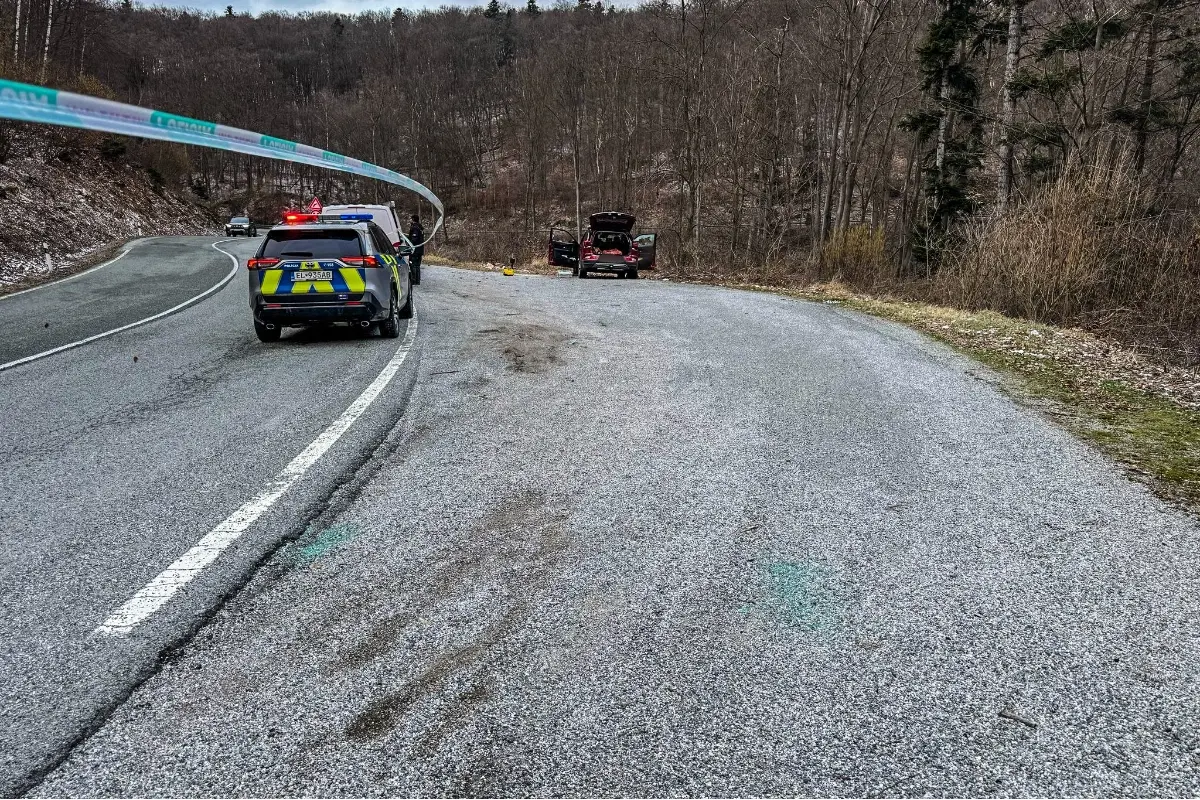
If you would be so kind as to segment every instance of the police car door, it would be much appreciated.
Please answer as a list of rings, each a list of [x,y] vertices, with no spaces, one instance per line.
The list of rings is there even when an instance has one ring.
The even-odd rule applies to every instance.
[[[410,289],[410,278],[407,258],[399,256],[382,229],[376,223],[369,223],[368,228],[374,245],[384,263],[390,267],[400,293],[401,297],[407,297]]]

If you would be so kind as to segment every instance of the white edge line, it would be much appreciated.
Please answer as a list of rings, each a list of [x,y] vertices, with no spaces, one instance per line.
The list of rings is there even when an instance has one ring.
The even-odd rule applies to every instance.
[[[212,248],[228,256],[233,262],[233,268],[220,282],[201,293],[171,308],[140,320],[79,340],[9,362],[0,364],[0,372],[27,363],[34,361],[102,339],[124,331],[144,325],[174,313],[198,302],[221,289],[232,280],[239,270],[240,263],[235,255],[221,249],[217,245],[234,239],[225,239],[211,244]]]
[[[9,293],[0,295],[0,301],[56,285],[76,279],[100,270],[118,261],[130,252],[134,247],[155,237],[142,237],[127,243],[121,253],[107,261],[79,272],[46,283]]]
[[[417,321],[415,317],[409,321],[405,336],[394,355],[372,382],[341,415],[296,456],[255,496],[231,514],[109,616],[93,633],[101,635],[125,636],[156,612],[240,537],[298,480],[329,450],[374,401],[390,382],[409,354],[417,332]]]

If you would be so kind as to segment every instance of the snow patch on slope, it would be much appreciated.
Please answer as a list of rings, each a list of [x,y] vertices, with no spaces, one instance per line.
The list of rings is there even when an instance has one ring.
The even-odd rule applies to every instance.
[[[98,136],[22,128],[8,131],[11,148],[8,158],[0,166],[0,293],[72,273],[118,243],[143,236],[212,233],[217,227],[204,210],[168,190],[156,188],[149,172],[124,161],[103,159],[97,149]]]

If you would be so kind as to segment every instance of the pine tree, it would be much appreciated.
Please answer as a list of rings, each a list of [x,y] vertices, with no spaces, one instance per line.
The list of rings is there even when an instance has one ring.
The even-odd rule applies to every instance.
[[[924,263],[935,264],[941,246],[953,225],[974,210],[974,202],[970,193],[972,176],[980,168],[982,157],[983,119],[979,107],[979,80],[972,62],[984,43],[994,32],[977,11],[978,0],[941,0],[941,12],[931,25],[925,40],[917,50],[927,101],[925,107],[905,119],[903,127],[914,132],[926,146],[924,176],[926,211],[924,220],[915,231],[914,256]]]
[[[527,0],[526,13],[532,16],[536,16],[542,13],[536,1],[537,0]]]
[[[489,19],[495,19],[499,17],[501,13],[501,8],[498,0],[490,0],[484,12],[484,16]]]

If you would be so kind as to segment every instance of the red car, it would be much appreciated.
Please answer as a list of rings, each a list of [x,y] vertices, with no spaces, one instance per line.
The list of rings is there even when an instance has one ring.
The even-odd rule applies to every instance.
[[[612,272],[634,279],[638,278],[640,269],[652,269],[656,267],[655,254],[656,234],[650,233],[634,236],[632,232],[636,219],[632,214],[611,211],[593,214],[589,218],[589,227],[581,242],[577,242],[573,234],[562,228],[552,228],[548,245],[548,263],[552,266],[569,267],[581,279],[593,272]]]

